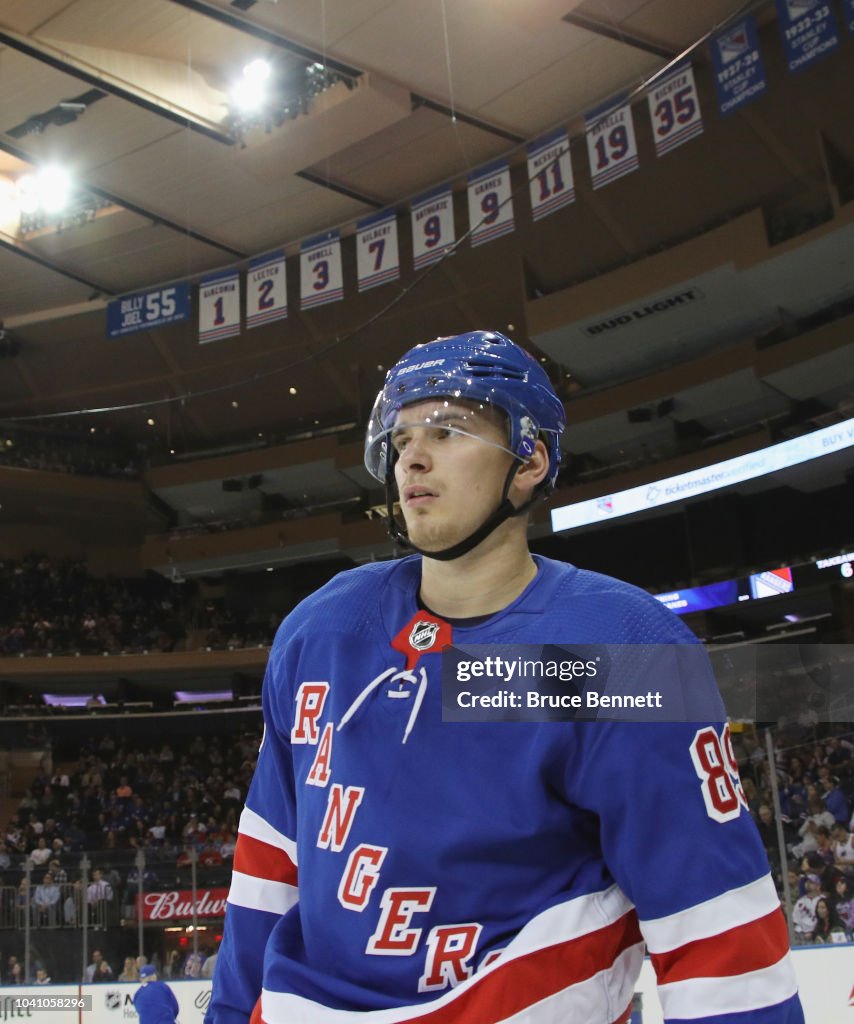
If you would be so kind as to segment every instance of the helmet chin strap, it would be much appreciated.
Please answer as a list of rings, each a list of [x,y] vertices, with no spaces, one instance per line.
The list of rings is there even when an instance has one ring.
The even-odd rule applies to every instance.
[[[395,520],[393,512],[393,487],[391,479],[387,478],[386,487],[386,500],[388,528],[389,535],[394,542],[425,557],[441,561],[449,561],[458,558],[472,550],[507,519],[518,516],[525,512],[543,496],[545,489],[538,486],[531,498],[518,508],[513,505],[508,496],[513,479],[519,467],[523,464],[521,460],[515,459],[506,476],[500,503],[493,513],[471,534],[456,544],[438,551],[425,550],[415,545]]]

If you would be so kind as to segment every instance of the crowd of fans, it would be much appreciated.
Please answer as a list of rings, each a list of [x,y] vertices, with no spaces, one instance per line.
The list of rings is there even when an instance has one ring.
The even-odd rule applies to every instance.
[[[152,573],[141,579],[99,578],[89,573],[84,562],[49,558],[39,554],[31,554],[18,561],[0,561],[0,571],[5,585],[0,590],[0,656],[161,652],[180,651],[192,646],[222,649],[270,643],[281,616],[254,609],[242,614],[227,606],[223,599],[204,600],[194,586],[177,585]]]
[[[0,438],[0,465],[48,472],[125,479],[136,479],[140,473],[139,461],[118,446],[104,438],[87,431],[44,433],[20,428],[8,430]]]
[[[89,927],[106,942],[112,928],[123,921],[135,922],[141,871],[143,892],[188,889],[194,872],[198,888],[228,885],[239,816],[254,767],[260,740],[260,728],[227,739],[195,737],[173,744],[135,745],[106,736],[86,744],[73,768],[37,778],[18,805],[17,814],[7,823],[0,846],[0,922],[18,931],[79,927],[85,913]],[[204,954],[181,965],[182,976],[197,977],[205,961]],[[97,966],[97,981],[115,978],[110,951],[103,948],[106,966]]]
[[[854,835],[854,733],[841,727],[794,723],[779,725],[775,731],[777,762],[775,770],[780,806],[780,821],[775,816],[771,779],[764,745],[750,734],[742,737],[739,761],[745,800],[758,828],[782,896],[788,886],[792,904],[793,939],[796,944],[854,942]]]

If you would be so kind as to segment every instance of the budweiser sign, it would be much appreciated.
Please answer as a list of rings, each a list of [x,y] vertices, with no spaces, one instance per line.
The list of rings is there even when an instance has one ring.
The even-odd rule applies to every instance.
[[[164,921],[176,919],[191,918],[194,912],[192,890],[171,890],[173,891],[147,893],[137,899],[137,907],[142,906],[142,919],[148,921]],[[228,892],[226,887],[198,891],[195,906],[196,917],[215,918],[224,916]]]

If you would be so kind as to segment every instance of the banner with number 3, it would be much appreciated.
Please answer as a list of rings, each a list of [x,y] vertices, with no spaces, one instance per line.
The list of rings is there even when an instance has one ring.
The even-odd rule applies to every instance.
[[[704,131],[698,96],[691,64],[685,64],[676,69],[647,93],[657,156],[662,156]]]
[[[343,281],[339,232],[336,230],[303,242],[301,248],[300,260],[301,264],[301,309],[305,310],[338,300],[343,299]]]
[[[638,165],[638,156],[631,107],[628,102],[620,106],[608,105],[588,113],[585,119],[587,128],[586,135],[593,189],[597,189],[637,169]]]

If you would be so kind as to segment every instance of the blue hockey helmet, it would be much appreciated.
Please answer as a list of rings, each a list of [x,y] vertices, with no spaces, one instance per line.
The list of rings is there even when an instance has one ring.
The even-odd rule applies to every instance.
[[[548,489],[554,486],[560,463],[560,436],[566,426],[564,408],[544,370],[528,352],[500,333],[474,331],[421,344],[408,351],[387,373],[384,385],[375,402],[367,432],[365,446],[365,465],[372,476],[384,484],[390,480],[393,466],[389,437],[401,409],[407,405],[436,398],[456,398],[490,405],[506,414],[509,430],[509,452],[524,463],[532,456],[537,438],[542,437],[548,449],[549,471],[544,483]]]

